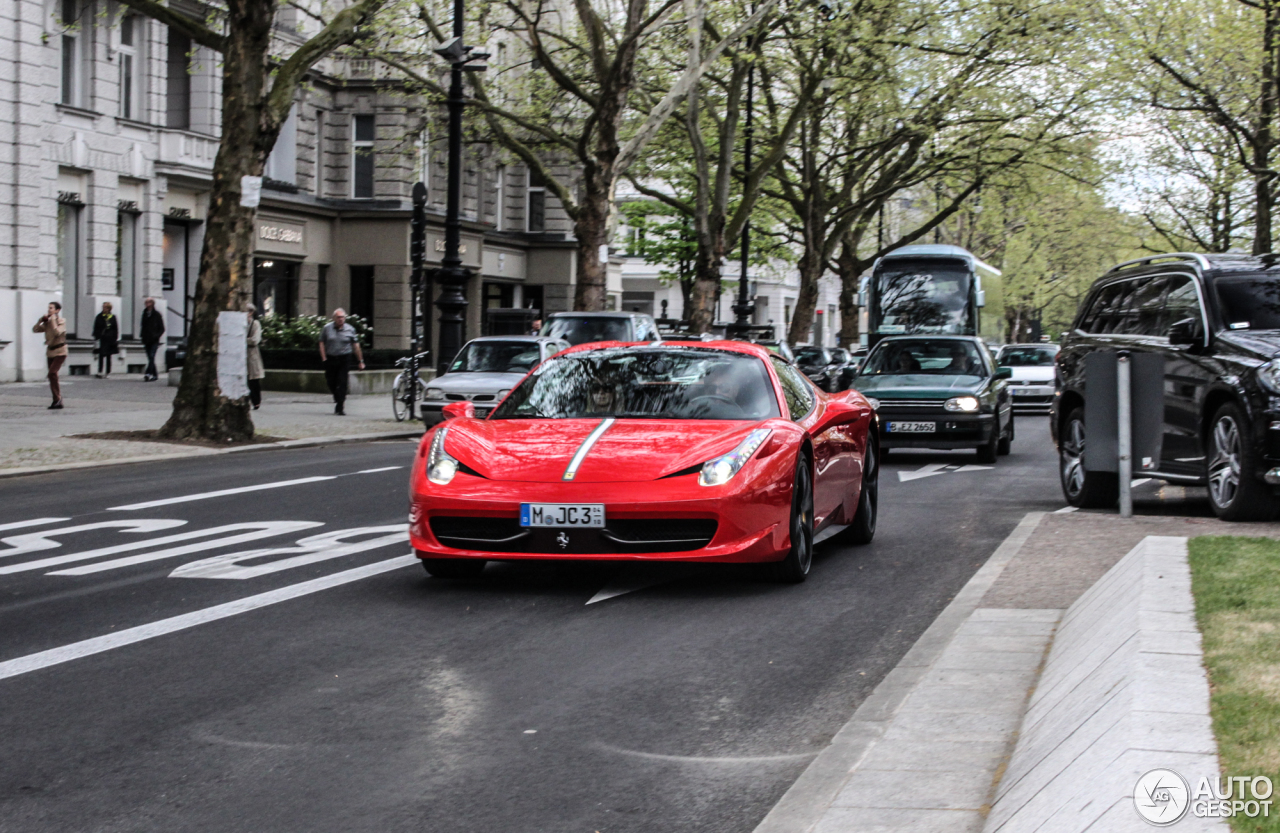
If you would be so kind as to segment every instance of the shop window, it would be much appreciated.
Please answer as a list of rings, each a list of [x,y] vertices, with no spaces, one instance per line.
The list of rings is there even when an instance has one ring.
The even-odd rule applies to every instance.
[[[257,259],[255,263],[254,276],[254,292],[255,304],[262,316],[280,315],[286,318],[294,318],[297,314],[298,284],[298,263],[291,261],[272,259]]]
[[[495,176],[495,189],[494,218],[495,230],[500,231],[505,230],[506,188],[506,166],[498,166]]]
[[[351,196],[356,199],[370,199],[374,198],[375,162],[374,142],[375,138],[375,117],[371,115],[354,115],[352,126],[353,137],[351,166],[352,188]]]
[[[81,263],[80,252],[82,204],[79,200],[79,195],[60,194],[57,215],[58,228],[57,247],[57,265],[59,285],[62,295],[63,313],[68,325],[69,335],[75,335],[78,327],[79,300],[81,285]]]
[[[491,282],[486,282],[483,286],[484,295],[483,302],[484,309],[500,308],[507,309],[514,307],[514,285],[510,284]]]
[[[120,319],[123,323],[122,336],[131,337],[136,333],[137,315],[141,313],[136,307],[136,298],[138,286],[137,275],[137,243],[139,214],[132,210],[119,210],[117,217],[117,236],[116,259],[117,283],[116,293],[120,298]]]
[[[170,27],[168,35],[166,74],[166,127],[186,130],[191,128],[191,85],[190,64],[191,40]]]
[[[375,269],[373,265],[354,266],[350,267],[350,290],[348,307],[346,311],[350,314],[359,316],[369,323],[373,324],[375,309]]]
[[[545,180],[535,170],[529,169],[529,184],[527,190],[526,230],[531,233],[541,233],[545,231],[545,219],[546,189]]]
[[[130,119],[143,119],[143,80],[145,76],[145,65],[142,58],[141,48],[144,42],[145,24],[143,18],[136,15],[126,15],[121,18],[119,36],[119,88],[120,116]]]

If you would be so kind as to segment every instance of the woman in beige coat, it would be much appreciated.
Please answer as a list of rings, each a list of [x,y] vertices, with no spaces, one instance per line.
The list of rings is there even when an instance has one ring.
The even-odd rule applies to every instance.
[[[249,325],[247,335],[247,380],[250,393],[250,399],[253,409],[259,409],[261,402],[261,381],[265,374],[263,363],[259,347],[262,337],[262,325],[255,317],[256,309],[254,305],[250,304],[245,308],[249,319]]]
[[[48,372],[47,377],[50,385],[53,401],[48,409],[62,409],[63,405],[58,374],[68,355],[65,320],[60,316],[61,304],[55,301],[48,305],[47,314],[40,319],[33,328],[34,333],[43,333],[45,337]]]

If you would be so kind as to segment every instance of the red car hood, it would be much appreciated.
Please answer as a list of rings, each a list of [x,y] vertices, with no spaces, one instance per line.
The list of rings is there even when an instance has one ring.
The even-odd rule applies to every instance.
[[[579,466],[574,482],[623,482],[650,481],[696,465],[733,449],[758,422],[750,421],[724,421],[619,419],[599,438]],[[450,454],[488,479],[530,482],[560,482],[572,458],[601,420],[592,418],[555,420],[525,419],[490,420],[458,419],[449,422],[445,448]]]

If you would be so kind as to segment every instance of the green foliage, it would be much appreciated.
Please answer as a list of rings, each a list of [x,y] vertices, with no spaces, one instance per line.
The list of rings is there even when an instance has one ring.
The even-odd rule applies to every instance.
[[[1224,774],[1231,775],[1266,775],[1276,784],[1280,777],[1280,647],[1280,548],[1280,541],[1238,537],[1199,537],[1188,542],[1197,623],[1203,636],[1204,661],[1211,683],[1210,711]],[[1277,833],[1280,829],[1280,815],[1273,811],[1270,816],[1250,819],[1242,815],[1230,819],[1234,833]]]
[[[324,325],[330,321],[328,317],[317,315],[301,315],[290,318],[280,315],[268,315],[260,319],[263,332],[262,347],[268,349],[302,349],[315,348]],[[346,320],[357,330],[362,347],[369,347],[372,343],[373,329],[364,318],[357,315],[349,315]]]
[[[690,217],[669,206],[650,200],[627,202],[620,207],[629,232],[627,239],[627,254],[644,258],[650,263],[668,267],[659,273],[659,278],[665,282],[692,280],[697,249],[697,242]]]

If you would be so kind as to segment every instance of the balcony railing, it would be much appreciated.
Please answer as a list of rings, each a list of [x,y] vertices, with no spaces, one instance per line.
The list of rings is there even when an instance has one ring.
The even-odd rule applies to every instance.
[[[158,164],[173,165],[212,171],[219,144],[217,139],[180,131],[163,130],[160,134],[159,155]]]

